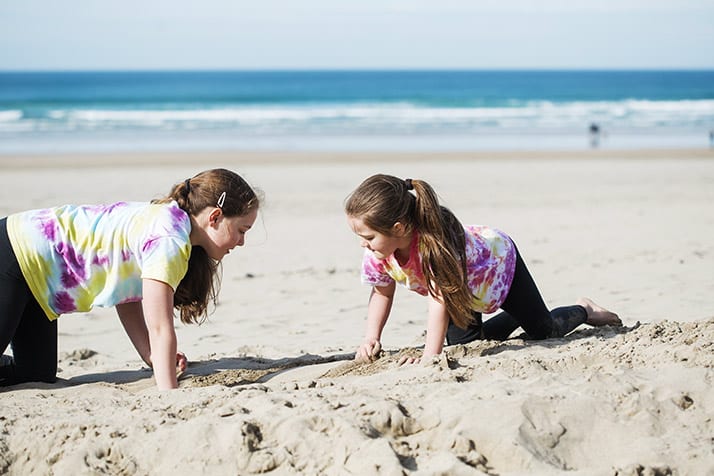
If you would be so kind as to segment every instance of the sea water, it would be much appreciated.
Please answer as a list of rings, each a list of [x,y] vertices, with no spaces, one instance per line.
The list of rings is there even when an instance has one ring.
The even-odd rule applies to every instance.
[[[714,130],[714,71],[267,71],[117,72],[0,72],[0,154],[109,151],[234,150],[389,150],[418,151],[558,149],[708,147],[710,131]]]

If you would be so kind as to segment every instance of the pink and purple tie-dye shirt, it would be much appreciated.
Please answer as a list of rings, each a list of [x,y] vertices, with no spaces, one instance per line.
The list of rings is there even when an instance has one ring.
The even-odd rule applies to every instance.
[[[165,282],[175,290],[187,270],[191,247],[189,236],[191,229],[190,218],[176,203],[158,204],[131,202],[121,202],[110,205],[92,206],[70,205],[47,209],[35,210],[9,215],[7,223],[10,240],[23,274],[31,291],[51,321],[64,313],[89,311],[93,306],[110,307],[122,303],[140,301],[142,297],[142,279],[151,279]]]
[[[476,312],[489,313],[496,311],[506,298],[512,282],[515,269],[516,251],[514,244],[508,236],[499,230],[483,226],[470,225],[465,227],[465,242],[467,283],[474,297],[472,307]],[[369,249],[365,250],[361,275],[362,283],[374,286],[386,286],[394,282],[422,295],[428,295],[427,283],[421,270],[421,259],[418,249],[418,234],[414,232],[409,259],[405,264],[401,265],[393,254],[383,260],[377,259]]]

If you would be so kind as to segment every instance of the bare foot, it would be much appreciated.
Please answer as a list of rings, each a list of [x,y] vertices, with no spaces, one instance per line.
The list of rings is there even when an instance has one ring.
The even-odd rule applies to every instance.
[[[587,314],[586,323],[596,327],[607,325],[616,326],[621,326],[622,323],[618,315],[596,304],[588,298],[582,298],[577,299],[576,304],[583,306],[586,310]]]

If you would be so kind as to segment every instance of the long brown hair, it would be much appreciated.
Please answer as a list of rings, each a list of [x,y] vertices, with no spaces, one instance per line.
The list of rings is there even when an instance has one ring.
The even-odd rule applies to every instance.
[[[437,195],[431,186],[423,180],[411,179],[404,180],[390,175],[378,174],[365,179],[345,201],[345,211],[347,215],[361,219],[365,224],[374,230],[389,236],[393,236],[393,226],[398,222],[403,224],[407,232],[418,231],[419,237],[418,247],[421,258],[421,266],[430,295],[436,298],[438,288],[449,316],[458,327],[465,328],[472,322],[472,307],[473,296],[466,282],[465,239],[464,228],[454,214],[447,208],[440,205]]]
[[[226,217],[244,216],[260,206],[260,200],[257,194],[241,176],[227,169],[212,169],[200,173],[174,186],[166,197],[153,201],[153,203],[167,203],[174,200],[190,216],[196,216],[205,208],[219,206]],[[181,321],[185,323],[202,323],[208,315],[208,306],[211,301],[215,305],[218,292],[220,288],[220,262],[211,258],[202,247],[193,245],[187,271],[174,293],[174,306],[179,312]]]

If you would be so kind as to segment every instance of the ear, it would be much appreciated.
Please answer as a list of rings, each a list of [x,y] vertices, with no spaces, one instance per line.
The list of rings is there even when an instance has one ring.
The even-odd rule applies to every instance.
[[[406,231],[406,227],[403,223],[399,222],[396,222],[392,227],[392,235],[401,237],[402,235],[403,237]]]
[[[220,208],[216,207],[210,212],[209,217],[209,225],[213,226],[218,224],[219,219],[224,215],[222,215],[222,211]]]

